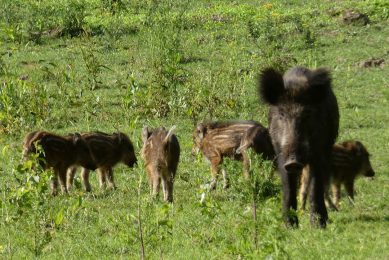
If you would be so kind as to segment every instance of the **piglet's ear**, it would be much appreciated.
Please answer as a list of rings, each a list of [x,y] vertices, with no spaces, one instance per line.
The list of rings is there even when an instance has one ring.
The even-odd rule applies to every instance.
[[[196,131],[199,138],[202,139],[204,138],[206,130],[206,127],[202,124],[198,124],[196,128]]]
[[[368,154],[367,150],[366,149],[361,142],[357,141],[355,141],[355,152],[357,156],[362,156],[364,154]]]
[[[143,126],[142,133],[142,142],[145,143],[149,137],[150,137],[151,133],[148,127],[146,125],[144,128]]]
[[[283,78],[281,74],[279,72],[272,68],[268,68],[263,70],[260,74],[258,78],[258,91],[261,98],[264,102],[269,104],[272,105],[276,105],[279,101],[285,91]]]
[[[73,144],[75,145],[80,142],[82,138],[80,134],[78,133],[74,133],[73,136]]]
[[[116,134],[115,132],[115,135],[119,144],[121,144],[125,139],[125,134],[121,132],[117,132]]]
[[[171,141],[172,135],[173,135],[176,128],[176,127],[174,124],[168,132],[166,136],[167,137],[165,137],[163,142],[166,143],[170,141]]]

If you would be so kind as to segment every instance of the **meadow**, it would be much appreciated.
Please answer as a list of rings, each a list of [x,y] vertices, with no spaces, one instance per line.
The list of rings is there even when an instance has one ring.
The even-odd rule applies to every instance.
[[[389,39],[389,3],[384,0],[309,1],[299,0],[254,1],[104,0],[48,0],[44,1],[0,0],[0,259],[96,259],[134,259],[142,257],[142,245],[146,259],[385,259],[389,258]],[[248,183],[242,176],[242,164],[227,159],[224,165],[231,177],[231,187],[225,191],[220,184],[216,191],[208,193],[203,185],[211,179],[209,166],[201,156],[192,156],[192,133],[195,123],[205,120],[253,119],[267,126],[268,107],[259,100],[256,88],[256,78],[261,69],[271,66],[283,71],[297,65],[313,68],[326,67],[331,71],[334,91],[338,100],[340,112],[340,129],[338,141],[354,139],[362,141],[372,155],[371,159],[376,175],[373,181],[361,178],[356,181],[355,205],[351,205],[343,195],[340,212],[329,212],[330,222],[325,230],[310,227],[308,212],[298,212],[301,224],[298,229],[285,229],[281,214],[281,190],[279,177],[271,178],[271,166],[253,155],[252,182]],[[51,196],[49,190],[50,172],[39,172],[31,169],[31,162],[21,162],[22,139],[28,132],[41,129],[63,134],[98,130],[110,133],[120,131],[127,133],[134,144],[138,159],[141,146],[141,128],[146,125],[152,127],[177,125],[176,132],[181,148],[181,158],[174,186],[174,203],[170,205],[150,197],[146,174],[141,162],[134,170],[119,164],[115,169],[117,190],[100,190],[95,174],[91,174],[92,193],[83,192],[78,174],[75,189],[69,194]],[[361,19],[346,23],[343,19],[347,10],[365,14],[369,20]],[[206,199],[200,202],[203,193]]]

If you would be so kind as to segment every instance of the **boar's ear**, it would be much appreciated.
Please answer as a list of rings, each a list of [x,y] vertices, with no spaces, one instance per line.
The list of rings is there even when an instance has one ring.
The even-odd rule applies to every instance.
[[[150,129],[146,126],[144,128],[143,126],[142,133],[142,142],[145,143],[149,137],[150,137],[151,133]]]
[[[324,99],[325,99],[331,87],[331,78],[330,73],[327,69],[321,68],[318,69],[313,71],[309,79],[309,83],[311,87],[311,91],[310,96],[313,102],[319,102]]]
[[[276,105],[285,91],[283,78],[281,74],[277,71],[272,68],[268,68],[263,70],[260,74],[258,78],[258,90],[261,97],[263,101],[271,105]]]
[[[163,141],[165,143],[166,143],[171,140],[172,135],[174,134],[174,129],[175,131],[176,127],[174,124],[168,132],[166,136]]]

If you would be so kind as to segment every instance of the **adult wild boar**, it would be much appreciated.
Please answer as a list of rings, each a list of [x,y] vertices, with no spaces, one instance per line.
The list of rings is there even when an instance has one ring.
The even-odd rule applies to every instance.
[[[51,191],[54,196],[57,192],[58,181],[61,187],[62,192],[67,193],[66,180],[66,172],[69,167],[73,165],[78,165],[92,170],[96,169],[96,165],[92,157],[89,147],[84,138],[78,133],[63,137],[55,134],[43,131],[37,131],[27,134],[23,142],[23,157],[26,159],[30,154],[39,152],[40,164],[44,169],[53,168],[55,177],[54,175],[51,186]],[[41,153],[37,146],[40,146],[43,153]]]
[[[113,167],[120,162],[131,168],[137,161],[135,154],[133,145],[129,138],[126,134],[119,132],[111,134],[95,131],[97,132],[83,133],[81,135],[90,148],[91,154],[95,162],[99,176],[100,187],[105,187],[107,181],[109,187],[114,189],[116,186],[114,182]],[[91,191],[91,186],[89,180],[89,173],[91,171],[87,168],[82,168],[81,175],[82,183],[86,191]],[[68,188],[71,188],[77,168],[75,165],[68,170],[67,183]]]
[[[327,205],[336,210],[339,208],[339,203],[341,191],[341,185],[343,184],[351,202],[353,202],[354,196],[354,182],[357,176],[373,177],[375,173],[371,165],[369,157],[370,155],[365,146],[360,141],[347,141],[333,145],[332,162],[332,169],[329,183],[325,183],[325,197]],[[309,172],[304,169],[301,181],[300,194],[302,205],[302,209],[305,209],[306,200],[310,179]],[[330,187],[332,188],[332,196],[333,200],[329,197]]]
[[[246,178],[249,178],[249,159],[246,152],[247,148],[253,148],[256,153],[263,154],[264,158],[271,160],[275,157],[268,130],[256,121],[227,121],[225,122],[209,122],[199,123],[196,127],[193,133],[193,140],[194,144],[193,148],[193,152],[201,151],[211,164],[212,179],[210,185],[211,190],[216,188],[218,176],[220,171],[220,167],[225,157],[230,157],[236,160],[242,160],[244,168],[243,172]],[[229,182],[226,171],[222,170],[224,181],[224,188],[229,187]]]
[[[164,196],[164,201],[173,202],[173,190],[174,180],[176,173],[180,155],[180,146],[177,138],[173,133],[175,126],[174,126],[168,131],[163,127],[155,129],[149,129],[148,127],[144,127],[142,131],[142,135],[143,147],[141,153],[144,160],[150,186],[153,196],[157,196],[159,192],[161,180],[162,180],[162,184]]]
[[[339,120],[339,112],[336,98],[331,88],[331,80],[330,73],[324,69],[309,70],[303,67],[294,67],[283,75],[271,68],[263,70],[259,78],[259,92],[264,102],[270,105],[269,116],[269,129],[276,155],[283,188],[283,213],[286,226],[298,226],[298,218],[292,211],[297,209],[297,200],[296,195],[297,191],[298,177],[305,166],[309,166],[311,178],[311,189],[310,193],[311,209],[311,224],[319,223],[321,227],[325,227],[328,218],[327,211],[324,201],[324,183],[330,175],[331,167],[331,152],[338,134]]]

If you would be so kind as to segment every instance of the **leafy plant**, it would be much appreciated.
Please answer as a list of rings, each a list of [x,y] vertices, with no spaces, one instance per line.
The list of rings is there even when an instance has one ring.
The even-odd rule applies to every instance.
[[[0,132],[7,133],[17,133],[18,129],[28,126],[37,125],[43,122],[48,117],[49,107],[46,88],[41,85],[34,85],[21,80],[8,80],[8,81],[1,83],[0,90]]]
[[[85,0],[71,0],[67,2],[67,3],[64,7],[64,9],[62,13],[62,19],[63,33],[72,37],[81,35],[85,30],[84,25],[85,27],[85,18],[87,15],[86,10],[87,12],[87,7],[86,9],[87,4]]]

